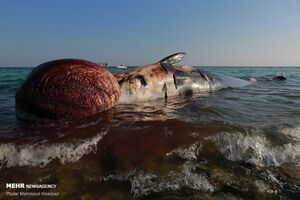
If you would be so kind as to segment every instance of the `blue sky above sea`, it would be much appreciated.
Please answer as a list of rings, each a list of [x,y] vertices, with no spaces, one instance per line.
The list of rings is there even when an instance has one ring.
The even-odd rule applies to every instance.
[[[34,1],[0,0],[0,66],[35,66],[46,61],[61,58],[78,58],[98,62],[107,62],[111,65],[122,64],[136,66],[155,62],[168,55],[182,50],[188,53],[183,63],[188,65],[217,66],[300,66],[300,60],[300,11],[300,1],[292,0],[283,1],[275,0],[246,0],[242,1],[234,0],[225,1],[217,0],[209,0],[205,1],[197,0],[182,1],[176,0],[163,0],[143,1],[133,0],[123,1],[119,0],[103,1],[56,0]]]

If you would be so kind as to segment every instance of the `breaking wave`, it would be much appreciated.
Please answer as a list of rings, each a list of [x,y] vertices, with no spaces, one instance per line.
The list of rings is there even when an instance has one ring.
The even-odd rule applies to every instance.
[[[131,187],[130,191],[134,196],[139,197],[147,196],[156,193],[178,191],[186,189],[194,191],[202,192],[211,194],[220,190],[220,184],[240,183],[244,187],[248,180],[244,179],[241,180],[233,178],[232,172],[226,172],[218,168],[209,172],[201,169],[197,164],[206,151],[204,147],[206,142],[211,141],[222,154],[227,159],[231,161],[243,161],[258,167],[253,169],[249,168],[253,174],[254,180],[253,185],[259,193],[277,194],[284,186],[285,182],[268,170],[260,170],[267,166],[278,166],[287,163],[295,163],[300,164],[300,142],[299,127],[293,128],[277,128],[279,132],[293,139],[291,142],[281,145],[275,145],[263,134],[253,133],[243,134],[239,132],[221,132],[216,135],[205,137],[205,140],[197,141],[191,144],[178,147],[165,154],[164,158],[168,161],[181,159],[183,161],[176,168],[162,175],[162,174],[145,169],[136,168],[126,173],[121,173],[111,174],[107,176],[100,177],[100,181],[124,181],[129,183]],[[219,171],[225,173],[216,173]]]
[[[285,128],[279,129],[281,133],[293,139],[291,142],[286,143],[282,145],[275,145],[264,136],[263,134],[259,135],[244,135],[240,133],[230,133],[226,132],[220,133],[214,136],[211,136],[205,139],[211,140],[215,143],[218,149],[228,160],[235,161],[243,161],[248,162],[260,167],[273,165],[275,166],[279,166],[285,163],[293,163],[300,164],[300,126],[295,128]]]
[[[202,144],[200,142],[196,142],[188,147],[189,148],[184,148],[180,147],[166,154],[167,157],[174,155],[175,155],[181,158],[189,160],[193,160],[197,159],[197,157],[202,148]]]
[[[179,172],[171,171],[165,176],[160,177],[156,175],[151,173],[147,173],[140,171],[134,176],[130,179],[131,185],[131,192],[135,195],[147,195],[152,192],[174,191],[179,190],[185,187],[190,189],[207,192],[214,192],[214,187],[209,182],[207,178],[203,175],[194,172],[195,168],[190,162],[185,162],[180,168]]]
[[[111,181],[115,180],[120,181],[129,181],[131,186],[131,190],[130,191],[134,196],[139,197],[146,196],[152,193],[157,193],[169,191],[178,191],[185,188],[198,191],[211,193],[215,191],[214,186],[210,183],[209,179],[205,173],[201,173],[197,172],[195,164],[198,154],[202,147],[202,145],[198,142],[197,142],[186,148],[180,147],[166,154],[165,157],[167,160],[173,156],[177,156],[186,160],[175,170],[172,170],[167,173],[163,175],[159,175],[155,173],[136,168],[132,170],[125,174],[112,174],[104,177],[100,177],[100,181]]]
[[[44,167],[53,160],[57,159],[63,164],[67,162],[75,162],[79,160],[83,156],[92,152],[96,152],[98,143],[101,139],[106,133],[102,131],[101,133],[91,138],[70,143],[48,144],[40,144],[42,143],[17,145],[12,143],[0,144],[0,169],[3,167],[26,166],[35,166]]]
[[[135,169],[124,175],[120,174],[115,174],[100,178],[100,180],[107,181],[115,180],[122,181],[130,181],[131,187],[130,192],[135,196],[145,196],[151,193],[155,193],[169,191],[177,191],[184,188],[188,188],[194,190],[206,192],[213,192],[215,187],[211,184],[206,176],[195,172],[195,168],[193,165],[193,163],[188,161],[184,163],[179,167],[178,171],[171,171],[166,174],[167,175],[161,176],[154,173],[148,172],[141,170]]]

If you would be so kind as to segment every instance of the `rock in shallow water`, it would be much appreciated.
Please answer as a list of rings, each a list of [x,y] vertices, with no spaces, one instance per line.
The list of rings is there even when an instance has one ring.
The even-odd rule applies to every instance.
[[[120,87],[117,81],[111,73],[104,68],[98,65],[85,60],[69,59],[64,59],[46,62],[33,69],[16,93],[16,109],[18,118],[28,119],[44,117],[51,118],[81,118],[95,114],[112,107],[118,100],[120,96]]]
[[[286,77],[285,77],[281,75],[279,76],[273,77],[273,80],[286,80]]]

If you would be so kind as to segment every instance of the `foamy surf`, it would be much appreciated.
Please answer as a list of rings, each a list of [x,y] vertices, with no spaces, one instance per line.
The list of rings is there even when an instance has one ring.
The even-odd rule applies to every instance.
[[[181,158],[189,160],[193,160],[197,159],[198,155],[202,148],[202,144],[199,142],[197,142],[193,144],[186,148],[178,147],[180,148],[175,149],[172,151],[166,154],[166,157],[171,157],[169,156],[175,155]]]
[[[49,144],[40,144],[42,143],[30,144],[16,145],[12,143],[2,144],[0,146],[0,169],[4,167],[27,166],[40,167],[44,167],[54,159],[58,159],[61,164],[68,162],[74,162],[78,161],[81,157],[97,150],[97,144],[106,133],[107,132],[102,132],[97,135],[91,138],[83,140],[75,141],[71,143]]]
[[[290,135],[296,139],[292,142],[288,143],[278,146],[273,145],[263,134],[257,135],[244,135],[237,132],[233,133],[223,132],[216,135],[205,138],[214,142],[218,149],[228,160],[233,161],[245,161],[260,167],[273,165],[275,166],[279,166],[286,163],[291,163],[300,164],[300,142],[298,138],[300,133],[295,131],[299,131],[299,127],[296,128],[286,129],[282,129],[286,135]]]
[[[158,175],[152,172],[148,172],[140,169],[135,169],[131,171],[126,174],[114,174],[104,177],[100,177],[99,181],[100,180],[107,181],[111,181],[115,180],[120,181],[129,181],[131,185],[131,189],[130,191],[134,196],[139,197],[146,196],[152,193],[156,193],[168,191],[177,191],[184,188],[188,188],[194,190],[211,193],[215,190],[213,185],[209,181],[207,177],[203,174],[196,173],[194,168],[196,168],[192,162],[187,161],[180,166],[177,171],[169,171],[165,176]]]
[[[103,181],[126,181],[130,182],[131,188],[130,192],[137,197],[147,196],[154,193],[158,193],[174,191],[179,191],[183,189],[193,190],[210,194],[219,190],[218,185],[221,184],[237,184],[237,188],[241,189],[247,185],[252,184],[260,194],[276,194],[286,187],[290,187],[294,190],[298,189],[290,185],[271,171],[263,168],[267,166],[279,166],[283,164],[300,163],[299,127],[293,128],[278,127],[278,131],[292,138],[293,142],[279,146],[275,146],[262,134],[253,133],[245,135],[239,132],[221,132],[215,135],[207,137],[201,141],[197,141],[191,144],[178,147],[165,154],[165,159],[170,160],[177,158],[183,159],[183,163],[178,166],[177,170],[172,170],[163,175],[150,171],[139,169],[132,170],[125,174],[112,174],[99,179]],[[252,164],[257,167],[252,169],[248,167],[249,173],[253,173],[253,183],[249,180],[242,177],[236,179],[230,171],[225,171],[221,168],[215,168],[207,174],[200,169],[202,165],[198,162],[203,152],[206,152],[204,145],[208,140],[213,142],[217,148],[224,156],[228,161],[241,161]]]
[[[202,145],[198,142],[197,142],[185,148],[181,147],[177,148],[170,152],[165,155],[165,159],[169,159],[173,156],[177,156],[186,160],[175,170],[172,170],[167,173],[163,175],[148,171],[136,168],[124,174],[122,173],[111,174],[107,176],[100,177],[99,179],[95,179],[92,181],[129,181],[131,186],[131,190],[130,191],[134,196],[139,197],[147,196],[153,193],[157,193],[169,191],[178,191],[184,188],[201,192],[211,193],[215,191],[215,187],[213,185],[209,180],[205,173],[201,173],[197,172],[195,162],[197,159],[198,153],[202,150]]]
[[[255,78],[250,78],[249,81],[254,84],[258,82],[257,81]]]
[[[180,166],[179,172],[171,171],[165,176],[158,176],[154,174],[150,173],[145,173],[142,171],[138,172],[138,174],[134,176],[130,179],[132,188],[131,187],[131,192],[136,196],[147,195],[151,192],[175,191],[183,188],[187,188],[200,191],[209,192],[214,192],[214,187],[208,180],[205,176],[194,172],[195,168],[191,162],[187,162]]]

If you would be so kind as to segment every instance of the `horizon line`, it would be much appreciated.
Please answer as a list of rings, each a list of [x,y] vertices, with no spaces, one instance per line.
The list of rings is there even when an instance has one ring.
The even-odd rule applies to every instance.
[[[184,66],[201,67],[300,67],[300,65],[186,65]],[[0,68],[33,68],[38,66],[38,65],[36,66],[0,66]],[[134,67],[143,66],[145,65],[127,65],[127,67]],[[115,67],[118,65],[108,65],[108,67]]]

